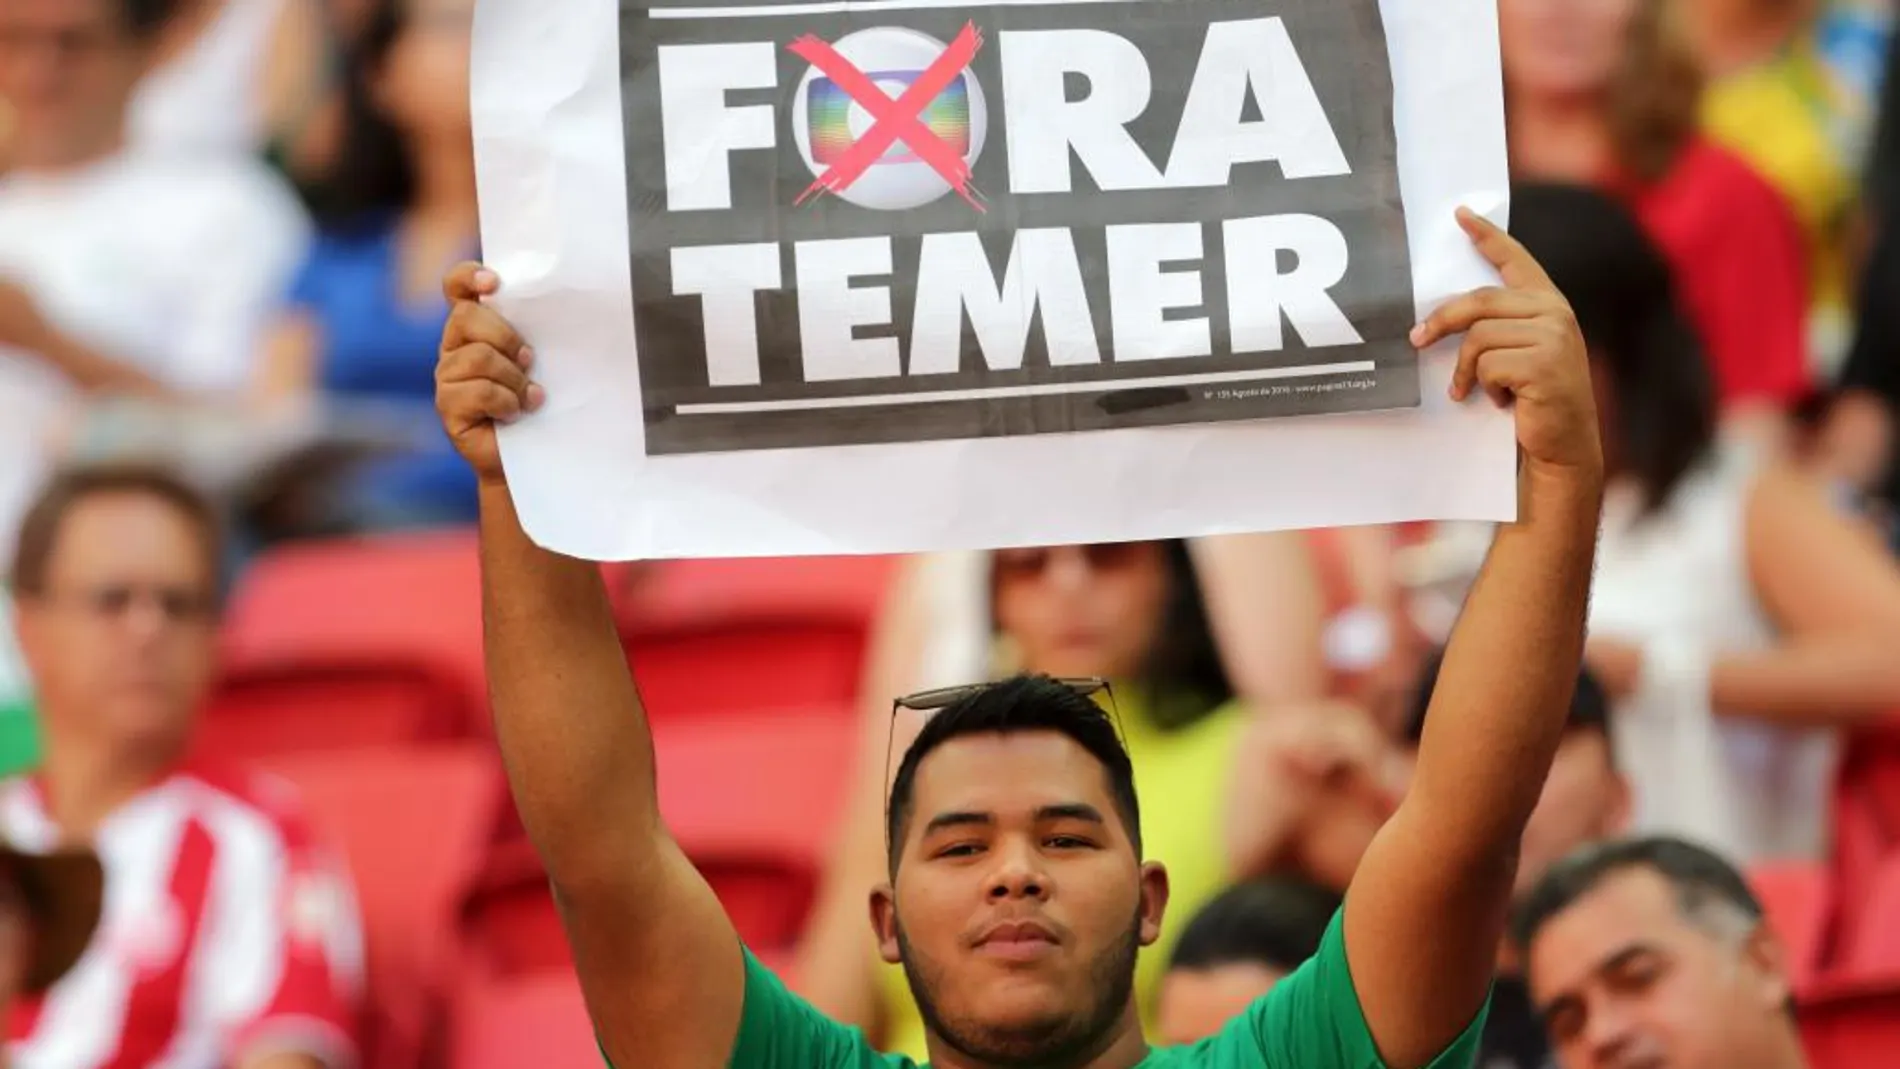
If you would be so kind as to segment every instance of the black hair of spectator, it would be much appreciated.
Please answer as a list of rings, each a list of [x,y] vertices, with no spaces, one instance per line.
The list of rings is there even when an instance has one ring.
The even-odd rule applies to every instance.
[[[72,466],[57,472],[33,499],[19,526],[10,571],[10,585],[16,598],[31,598],[45,594],[47,573],[67,517],[81,505],[96,498],[122,495],[143,497],[160,502],[177,512],[195,530],[216,597],[221,595],[219,579],[223,567],[224,530],[217,506],[184,478],[166,466],[137,461],[112,461]]]
[[[1232,885],[1202,907],[1189,921],[1176,942],[1169,960],[1169,969],[1205,970],[1233,964],[1257,964],[1289,973],[1317,954],[1326,931],[1343,900],[1337,893],[1300,879],[1276,877],[1247,881]]]
[[[310,185],[305,194],[313,217],[321,229],[336,231],[377,224],[408,207],[416,196],[417,180],[402,132],[385,116],[374,97],[374,85],[406,27],[406,4],[398,0],[377,0],[361,34],[344,58],[345,76],[341,143],[326,173]]]
[[[1738,918],[1752,928],[1763,920],[1766,912],[1744,877],[1732,864],[1708,849],[1680,838],[1652,836],[1614,840],[1585,846],[1556,864],[1522,899],[1511,920],[1511,939],[1520,948],[1527,948],[1544,926],[1610,877],[1633,870],[1649,870],[1664,879],[1674,891],[1682,917],[1712,932],[1719,932],[1726,919]]]
[[[1609,695],[1601,682],[1586,665],[1580,671],[1565,726],[1566,733],[1588,732],[1602,735],[1608,745],[1612,736]],[[1415,747],[1421,740],[1428,708],[1442,665],[1444,653],[1442,648],[1433,651],[1425,658],[1406,721],[1404,739]]]
[[[1136,679],[1122,682],[1135,690],[1151,723],[1167,731],[1193,724],[1231,700],[1235,694],[1210,627],[1202,591],[1188,544],[1181,539],[1159,541],[1168,586],[1154,645]]]
[[[1161,543],[1168,580],[1168,592],[1155,645],[1144,668],[1142,678],[1132,683],[1141,689],[1150,719],[1158,726],[1173,729],[1194,722],[1232,699],[1234,693],[1211,629],[1199,580],[1186,541],[1171,540]]]
[[[157,36],[177,14],[178,0],[117,0],[121,23],[128,35],[139,41],[149,41]]]
[[[1509,230],[1541,264],[1571,305],[1591,353],[1609,378],[1613,441],[1606,443],[1612,462],[1640,482],[1646,512],[1662,508],[1685,476],[1708,457],[1715,441],[1717,422],[1716,384],[1699,339],[1678,308],[1671,268],[1629,211],[1610,196],[1585,187],[1526,183],[1513,185]]]
[[[886,821],[889,868],[894,877],[913,808],[915,780],[922,762],[935,750],[954,739],[981,734],[1058,733],[1076,742],[1101,764],[1115,809],[1124,824],[1137,856],[1142,856],[1139,811],[1130,757],[1110,716],[1090,697],[1046,675],[1020,675],[995,683],[931,714],[903,756],[892,785]]]

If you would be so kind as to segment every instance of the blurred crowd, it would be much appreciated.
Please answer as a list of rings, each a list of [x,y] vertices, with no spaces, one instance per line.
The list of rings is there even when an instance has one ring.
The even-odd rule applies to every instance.
[[[281,776],[198,761],[224,722],[201,719],[235,635],[225,596],[285,553],[430,529],[456,537],[475,519],[475,488],[430,409],[444,269],[479,253],[468,90],[471,0],[0,0],[0,553],[11,557],[0,688],[0,993],[10,1064],[31,1068],[411,1069],[436,1056],[429,1014],[387,990],[360,858]],[[1900,912],[1835,923],[1803,945],[1800,925],[1770,924],[1777,874],[1812,874],[1847,917],[1888,855],[1846,873],[1839,820],[1842,773],[1900,714],[1900,81],[1884,77],[1896,45],[1891,0],[1498,0],[1514,189],[1511,227],[1569,297],[1591,349],[1611,473],[1587,657],[1564,743],[1518,857],[1519,924],[1503,947],[1483,1069],[1624,1064],[1662,1050],[1683,1066],[1796,1065],[1761,1053],[1800,1050],[1788,1003],[1841,954],[1868,975],[1900,975]],[[1489,539],[1481,525],[1420,525],[936,555],[900,560],[864,626],[845,764],[857,769],[776,967],[818,1008],[921,1060],[924,1014],[866,926],[866,893],[884,876],[883,803],[892,762],[922,721],[890,696],[1019,671],[1099,678],[1134,759],[1147,851],[1171,873],[1170,922],[1137,971],[1152,1036],[1182,1043],[1206,1035],[1312,954],[1365,847],[1405,792],[1442,645]],[[661,564],[624,575],[633,605],[669,581]],[[1855,1064],[1900,1064],[1893,1049]]]

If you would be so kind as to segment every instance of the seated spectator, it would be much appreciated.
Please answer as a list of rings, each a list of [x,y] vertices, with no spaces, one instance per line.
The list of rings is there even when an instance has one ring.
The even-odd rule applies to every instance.
[[[1342,891],[1371,841],[1398,804],[1425,729],[1426,711],[1436,685],[1440,655],[1431,655],[1415,688],[1406,723],[1396,741],[1380,735],[1365,712],[1343,704],[1296,712],[1260,722],[1243,744],[1243,757],[1258,771],[1234,790],[1234,811],[1257,814],[1252,824],[1236,823],[1236,855],[1244,861],[1243,873],[1282,868],[1304,873]],[[1562,741],[1521,842],[1515,888],[1520,896],[1557,860],[1582,845],[1622,833],[1630,816],[1629,790],[1614,761],[1607,694],[1587,670],[1579,678]],[[1503,950],[1477,1069],[1543,1069],[1548,1053],[1541,1024],[1533,1012],[1509,947]]]
[[[267,405],[320,396],[329,407],[375,406],[409,414],[417,426],[431,428],[428,445],[359,466],[314,498],[301,522],[318,529],[378,529],[474,521],[476,483],[439,431],[433,414],[434,360],[447,309],[438,282],[446,267],[475,253],[477,212],[468,93],[472,0],[393,0],[374,11],[364,32],[356,83],[348,87],[349,131],[335,170],[315,193],[320,215],[320,235],[292,285],[289,305],[273,329],[257,389]]]
[[[1324,933],[1343,901],[1338,894],[1304,882],[1286,879],[1266,879],[1235,884],[1211,901],[1188,921],[1175,945],[1159,995],[1158,1038],[1162,1044],[1186,1046],[1212,1035],[1318,952]]]
[[[98,859],[89,852],[69,850],[49,855],[25,853],[0,840],[0,1021],[8,1018],[21,1000],[37,998],[75,967],[93,939],[104,899],[104,876]],[[10,1065],[6,1053],[0,1045],[0,1066]]]
[[[1513,922],[1513,938],[1524,954],[1532,997],[1546,1023],[1561,1064],[1568,1069],[1652,1065],[1699,1069],[1801,1069],[1806,1065],[1793,1013],[1785,956],[1743,876],[1727,862],[1702,847],[1670,838],[1646,838],[1593,845],[1558,863],[1521,902]]]
[[[1820,859],[1828,839],[1826,821],[1839,727],[1889,715],[1900,700],[1900,573],[1872,530],[1840,511],[1819,485],[1790,465],[1762,457],[1745,442],[1716,440],[1711,387],[1693,335],[1676,316],[1667,267],[1632,217],[1618,203],[1586,189],[1520,186],[1513,195],[1512,229],[1569,299],[1591,345],[1610,477],[1593,596],[1588,661],[1615,701],[1617,764],[1632,781],[1637,831],[1687,835],[1749,865],[1772,859]]]
[[[1809,334],[1821,365],[1832,369],[1848,342],[1849,246],[1856,235],[1858,184],[1873,126],[1873,100],[1863,82],[1829,56],[1822,37],[1830,4],[1813,0],[1678,0],[1685,32],[1710,80],[1701,110],[1701,124],[1711,138],[1735,152],[1772,183],[1792,209],[1802,231],[1811,284],[1812,312]]]
[[[0,544],[11,538],[21,511],[48,470],[48,442],[75,404],[90,395],[127,392],[170,397],[237,395],[254,374],[262,327],[305,246],[307,223],[291,190],[261,165],[239,159],[164,159],[124,150],[127,103],[156,46],[167,4],[154,0],[0,0],[0,96],[11,101],[16,115],[8,171],[0,180],[0,450],[8,458],[0,479]]]
[[[1700,79],[1693,55],[1671,30],[1668,0],[1503,0],[1499,9],[1514,174],[1523,179],[1591,185],[1615,192],[1630,205],[1674,272],[1684,311],[1711,363],[1724,417],[1749,432],[1777,441],[1785,431],[1782,416],[1809,388],[1809,352],[1805,332],[1808,287],[1800,231],[1787,205],[1768,182],[1740,159],[1697,133]]]
[[[1155,802],[1143,813],[1146,856],[1168,865],[1171,908],[1190,913],[1226,886],[1228,868],[1218,833],[1244,712],[1235,702],[1210,632],[1189,550],[1183,543],[1134,543],[1003,550],[979,559],[975,582],[981,620],[994,621],[988,674],[1020,670],[1062,676],[1101,676],[1113,681],[1112,707],[1133,760],[1136,783]],[[882,1049],[922,1058],[924,1026],[901,969],[880,964],[864,919],[869,894],[889,874],[881,818],[888,787],[887,752],[902,753],[924,721],[908,709],[894,719],[888,697],[867,717],[860,785],[863,804],[853,807],[802,942],[797,976],[802,992],[828,1014],[863,1028]],[[1175,930],[1169,928],[1154,950],[1141,956],[1136,975],[1138,1003],[1149,1020]]]
[[[19,641],[36,684],[46,752],[39,774],[0,783],[0,833],[25,849],[46,853],[74,843],[97,850],[112,890],[96,940],[75,969],[11,1022],[14,1059],[28,1069],[162,1065],[180,1069],[343,1069],[356,1064],[354,1024],[361,969],[360,931],[351,886],[337,859],[313,837],[289,788],[263,778],[202,767],[187,759],[195,714],[215,671],[218,534],[209,506],[184,485],[156,469],[98,467],[57,476],[30,510],[19,536],[12,573]]]
[[[169,10],[150,70],[138,85],[128,116],[128,142],[134,149],[195,156],[210,155],[255,156],[268,148],[294,160],[301,141],[311,135],[310,123],[321,115],[333,60],[321,0],[163,0]]]

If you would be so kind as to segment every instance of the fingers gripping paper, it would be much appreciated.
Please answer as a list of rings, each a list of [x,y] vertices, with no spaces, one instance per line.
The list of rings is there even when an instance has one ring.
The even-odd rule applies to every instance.
[[[1442,401],[1450,354],[1419,358],[1404,337],[1413,321],[1448,296],[1495,280],[1452,219],[1459,203],[1504,220],[1507,187],[1494,10],[1488,0],[1071,0],[999,3],[904,0],[762,4],[589,0],[550,9],[531,0],[483,0],[477,15],[474,99],[485,255],[504,281],[497,303],[537,349],[547,408],[503,433],[504,458],[524,524],[543,545],[593,558],[872,552],[1127,539],[1423,518],[1508,519],[1514,509],[1512,440],[1505,416]]]

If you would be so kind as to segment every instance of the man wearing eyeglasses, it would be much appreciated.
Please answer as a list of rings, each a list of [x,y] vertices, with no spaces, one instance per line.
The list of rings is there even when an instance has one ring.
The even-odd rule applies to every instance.
[[[82,844],[98,853],[111,894],[93,944],[70,973],[8,1021],[12,1069],[342,1069],[357,1062],[352,1032],[361,956],[353,896],[340,868],[312,837],[287,788],[187,761],[195,720],[215,669],[221,553],[217,519],[209,503],[163,469],[101,465],[64,472],[45,487],[21,524],[12,572],[18,642],[33,679],[45,740],[43,765],[35,775],[0,783],[0,836],[38,855]]]
[[[1213,1039],[1191,1047],[1150,1048],[1131,999],[1135,954],[1159,934],[1169,890],[1165,870],[1142,860],[1139,815],[1127,753],[1095,700],[1063,682],[1036,677],[913,702],[936,710],[898,765],[888,811],[889,881],[872,892],[867,911],[886,960],[903,964],[929,1029],[927,1044],[936,1069],[1419,1069],[1464,1069],[1473,1057],[1512,887],[1516,850],[1561,737],[1579,668],[1604,471],[1585,347],[1566,303],[1521,245],[1477,216],[1462,212],[1459,220],[1506,284],[1452,300],[1412,333],[1417,346],[1465,333],[1451,394],[1512,399],[1522,460],[1522,522],[1500,529],[1445,658],[1410,792],[1370,849],[1316,956]],[[904,1069],[907,1059],[874,1053],[861,1034],[826,1019],[790,993],[743,948],[717,900],[667,832],[656,805],[654,750],[596,567],[537,548],[520,527],[495,445],[494,424],[540,410],[546,394],[531,378],[535,354],[483,300],[500,280],[473,263],[454,270],[444,285],[454,305],[436,374],[443,425],[480,477],[487,656],[497,731],[519,811],[549,870],[603,1053],[621,1069]]]

